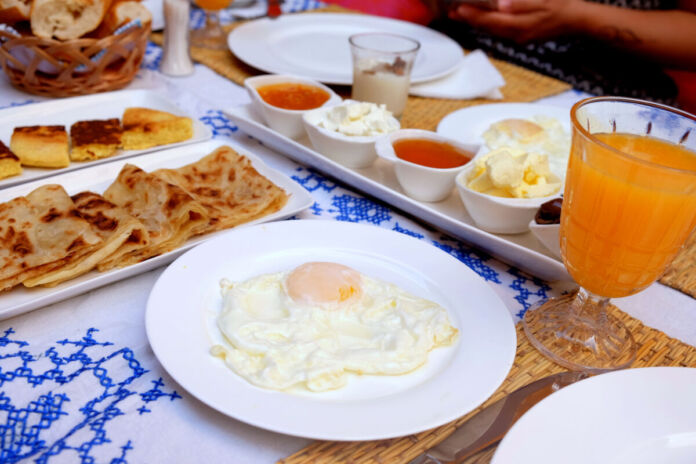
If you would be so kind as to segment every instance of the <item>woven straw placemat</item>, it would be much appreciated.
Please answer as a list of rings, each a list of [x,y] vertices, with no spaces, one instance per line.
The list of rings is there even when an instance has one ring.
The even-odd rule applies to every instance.
[[[495,102],[527,102],[562,92],[571,88],[569,84],[503,61],[490,59],[504,77],[506,84],[501,88],[504,98]],[[464,107],[494,102],[485,99],[463,100],[450,100],[415,97],[410,96],[401,121],[403,127],[434,130],[441,119],[449,113]],[[191,55],[194,60],[206,65],[221,75],[242,86],[245,78],[262,73],[237,59],[229,50],[213,50],[196,47],[191,47]],[[331,6],[310,12],[335,12],[361,14],[336,6]],[[151,34],[151,41],[161,45],[163,40],[162,33]],[[346,87],[338,87],[336,92],[348,97],[350,89]],[[237,22],[224,27],[227,33],[244,22]]]
[[[696,232],[694,232],[681,251],[673,261],[665,273],[660,280],[660,282],[678,290],[692,297],[696,298]]]
[[[452,433],[457,425],[463,423],[480,409],[480,408],[456,421],[422,433],[394,439],[366,442],[336,442],[318,441],[279,462],[283,464],[317,464],[324,463],[377,464],[404,464],[443,440]],[[633,367],[668,366],[696,367],[696,349],[668,336],[657,330],[645,326],[638,320],[612,306],[609,312],[627,324],[640,348]],[[517,330],[518,344],[516,357],[512,368],[503,384],[481,407],[486,406],[519,388],[533,381],[564,370],[541,355],[529,342],[519,324]],[[494,449],[488,449],[465,461],[466,464],[480,464],[489,463],[494,453]]]

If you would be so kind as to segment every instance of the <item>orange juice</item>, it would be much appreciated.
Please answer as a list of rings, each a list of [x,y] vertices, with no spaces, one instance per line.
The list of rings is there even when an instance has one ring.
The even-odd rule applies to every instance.
[[[696,225],[696,153],[677,145],[651,137],[617,133],[592,134],[597,139],[629,156],[621,155],[575,131],[567,174],[561,221],[561,249],[566,268],[579,285],[597,295],[607,297],[621,297],[636,293],[649,285],[658,278],[678,251]]]
[[[220,10],[226,8],[231,4],[231,0],[195,0],[196,5],[203,9],[208,10]]]

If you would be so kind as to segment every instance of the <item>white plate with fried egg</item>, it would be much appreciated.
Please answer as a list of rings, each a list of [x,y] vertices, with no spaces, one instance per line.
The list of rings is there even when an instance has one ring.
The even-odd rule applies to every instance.
[[[570,111],[566,108],[548,105],[520,103],[495,103],[464,108],[446,115],[438,124],[437,132],[442,135],[464,143],[474,143],[482,145],[478,155],[484,154],[491,150],[507,146],[526,151],[547,154],[552,172],[560,178],[564,180],[570,149]]]
[[[273,223],[231,231],[186,253],[169,266],[154,286],[147,305],[146,331],[154,353],[170,375],[192,395],[218,411],[246,423],[285,434],[325,440],[373,440],[409,435],[450,422],[478,407],[499,387],[512,365],[516,347],[516,333],[510,312],[489,286],[463,263],[428,243],[403,234],[373,226],[321,220],[298,220]]]

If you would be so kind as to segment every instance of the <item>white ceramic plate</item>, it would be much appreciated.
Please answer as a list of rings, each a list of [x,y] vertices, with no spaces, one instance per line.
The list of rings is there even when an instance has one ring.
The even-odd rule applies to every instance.
[[[655,367],[653,368],[631,369],[596,376],[569,386],[553,394],[529,410],[511,429],[502,441],[492,461],[493,464],[585,464],[592,463],[615,464],[693,464],[696,460],[696,368]]]
[[[60,99],[0,110],[0,138],[9,148],[11,136],[15,127],[38,125],[64,125],[69,134],[70,125],[81,120],[121,118],[126,107],[143,107],[164,111],[183,116],[189,116],[161,94],[147,90],[125,90],[71,98]],[[119,150],[111,157],[92,161],[72,162],[68,167],[57,169],[23,167],[22,175],[0,179],[0,189],[11,186],[105,163],[167,148],[185,145],[210,139],[212,135],[207,126],[193,117],[193,138],[183,142],[141,150]]]
[[[337,163],[315,151],[307,137],[296,140],[292,140],[268,128],[249,105],[226,109],[226,114],[244,131],[262,141],[268,146],[304,165],[309,165],[367,194],[375,197],[461,239],[465,240],[514,265],[546,280],[571,280],[562,263],[552,257],[551,253],[529,232],[515,235],[491,234],[476,227],[461,201],[455,188],[446,200],[435,203],[421,202],[413,199],[406,195],[399,184],[391,164],[379,158],[371,167],[360,169],[351,169]]]
[[[493,103],[468,107],[453,112],[444,117],[439,123],[437,129],[438,133],[456,140],[468,143],[479,143],[485,147],[485,141],[482,136],[491,124],[504,119],[513,118],[529,119],[537,115],[541,115],[558,119],[566,132],[570,134],[570,113],[569,109],[557,106],[522,103]]]
[[[506,376],[515,355],[516,334],[509,311],[488,285],[462,263],[434,246],[409,236],[375,226],[322,220],[280,222],[231,231],[190,251],[175,261],[161,276],[153,288],[146,308],[146,330],[153,351],[168,373],[190,393],[214,409],[246,423],[285,434],[328,440],[374,440],[411,434],[449,422],[474,409],[494,392]],[[225,343],[214,322],[222,306],[219,282],[223,278],[239,281],[261,274],[291,269],[307,261],[332,261],[348,265],[365,274],[391,282],[412,293],[439,303],[448,310],[450,320],[461,332],[455,346],[433,349],[426,365],[410,374],[398,376],[353,376],[345,388],[323,393],[273,391],[253,386],[208,352],[214,343]]]
[[[462,48],[452,39],[429,28],[403,21],[375,16],[332,13],[306,13],[293,15],[283,15],[276,19],[266,18],[252,21],[233,30],[228,37],[228,44],[233,53],[244,62],[258,69],[270,73],[298,75],[326,83],[348,85],[352,84],[352,63],[348,39],[350,35],[368,32],[385,32],[403,35],[419,41],[421,45],[412,73],[411,81],[415,83],[424,82],[442,77],[453,71],[462,62],[464,55]]]
[[[102,193],[116,178],[122,167],[128,162],[148,171],[163,168],[175,168],[197,161],[225,143],[216,140],[202,143],[164,150],[157,152],[155,156],[143,155],[125,160],[112,162],[34,182],[20,185],[0,191],[0,202],[4,202],[16,197],[27,194],[39,186],[51,183],[62,185],[70,195],[87,190]],[[34,288],[30,289],[19,286],[2,294],[0,298],[0,319],[4,319],[78,295],[107,284],[145,272],[168,263],[195,245],[225,232],[221,231],[191,239],[179,249],[127,267],[104,272],[93,271],[50,288]],[[281,219],[291,216],[312,205],[313,200],[304,188],[283,174],[268,167],[257,157],[245,150],[235,146],[238,152],[250,158],[258,172],[285,190],[290,196],[287,204],[278,212],[240,226]]]

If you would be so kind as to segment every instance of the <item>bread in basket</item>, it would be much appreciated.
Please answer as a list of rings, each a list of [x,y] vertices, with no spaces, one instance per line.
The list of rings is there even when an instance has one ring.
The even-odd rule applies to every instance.
[[[122,88],[133,79],[144,56],[150,29],[151,16],[147,10],[136,1],[119,1],[112,3],[107,0],[33,0],[34,4],[31,10],[30,25],[20,22],[13,27],[5,25],[0,28],[0,64],[14,86],[35,94],[56,97],[63,97],[95,93]],[[76,4],[87,4],[71,22]],[[0,0],[0,20],[3,20],[4,4],[13,0]],[[73,12],[68,15],[61,8]]]

